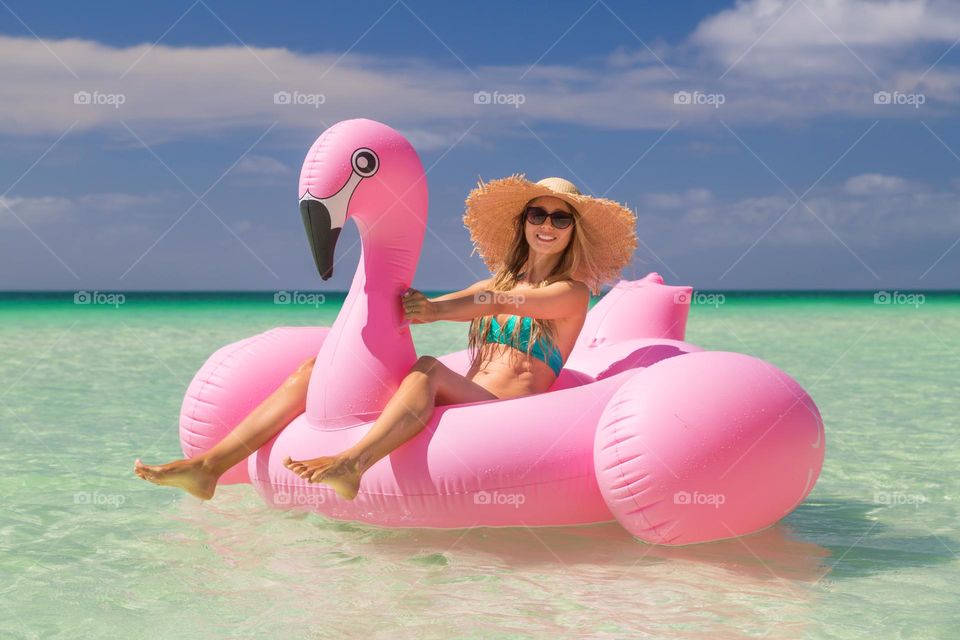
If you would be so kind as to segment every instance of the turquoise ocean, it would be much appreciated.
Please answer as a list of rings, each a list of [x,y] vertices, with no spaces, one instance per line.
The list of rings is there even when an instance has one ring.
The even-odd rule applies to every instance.
[[[806,502],[776,526],[749,537],[676,549],[637,542],[615,523],[578,527],[441,530],[391,530],[329,520],[318,514],[270,510],[247,484],[221,487],[209,503],[139,480],[131,470],[135,457],[154,464],[181,457],[176,423],[183,394],[197,368],[220,346],[278,325],[332,325],[344,294],[303,297],[278,305],[271,293],[93,295],[77,304],[72,293],[0,293],[0,638],[281,638],[344,637],[959,638],[960,619],[960,295],[950,293],[898,294],[876,301],[873,292],[732,292],[695,299],[687,325],[687,340],[708,349],[739,351],[761,357],[792,375],[814,397],[826,426],[826,460],[819,481]],[[466,323],[442,322],[412,327],[418,353],[438,355],[466,347]]]

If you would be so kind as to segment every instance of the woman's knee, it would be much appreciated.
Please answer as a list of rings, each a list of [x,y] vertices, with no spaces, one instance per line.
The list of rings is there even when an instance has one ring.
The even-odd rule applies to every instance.
[[[437,384],[438,375],[442,370],[444,366],[438,359],[432,356],[421,356],[410,368],[403,382],[407,384],[414,384],[421,385],[425,383],[429,389],[434,390]]]
[[[309,379],[309,377],[312,373],[316,358],[315,357],[311,357],[301,363],[296,371],[288,377],[288,382],[296,382],[304,378]]]
[[[431,374],[437,370],[442,364],[436,357],[425,355],[419,357],[415,363],[411,367],[409,371],[411,373],[418,372],[420,373]]]

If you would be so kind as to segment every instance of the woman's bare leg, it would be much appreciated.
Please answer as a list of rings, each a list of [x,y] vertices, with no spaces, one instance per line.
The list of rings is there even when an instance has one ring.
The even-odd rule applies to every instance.
[[[478,384],[453,371],[431,356],[423,356],[413,366],[368,432],[353,446],[339,454],[301,461],[286,458],[283,465],[309,482],[326,482],[344,499],[353,499],[357,495],[362,474],[375,463],[421,431],[431,417],[436,405],[498,399],[496,395]]]
[[[236,427],[211,449],[190,459],[183,459],[160,465],[143,465],[138,458],[135,462],[135,473],[143,479],[162,485],[179,487],[206,501],[213,496],[219,476],[247,457],[274,436],[305,410],[306,391],[314,363],[313,357],[303,363],[287,380],[245,417]]]

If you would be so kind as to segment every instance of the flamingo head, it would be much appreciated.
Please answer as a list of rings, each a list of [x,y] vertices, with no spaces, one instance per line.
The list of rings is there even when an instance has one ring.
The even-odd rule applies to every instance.
[[[326,130],[314,143],[308,153],[301,170],[299,189],[300,211],[318,272],[324,281],[332,277],[337,239],[347,219],[352,217],[364,233],[374,228],[387,234],[401,234],[410,227],[411,216],[425,228],[426,222],[426,182],[421,162],[411,144],[398,132],[383,123],[366,119],[353,119],[339,122]],[[402,199],[402,207],[394,206]]]

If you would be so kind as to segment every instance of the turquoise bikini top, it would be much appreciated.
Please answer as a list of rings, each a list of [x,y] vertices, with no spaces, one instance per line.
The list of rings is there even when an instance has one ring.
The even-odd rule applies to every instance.
[[[558,376],[564,363],[558,348],[548,349],[551,343],[543,337],[535,343],[531,349],[530,355],[544,361],[554,372]],[[491,342],[516,346],[510,343],[510,336],[514,328],[515,321],[518,316],[511,314],[502,330],[495,316],[491,316],[491,325],[484,342]],[[520,333],[520,345],[519,349],[525,353],[529,343],[532,317],[522,317]],[[546,351],[551,352],[548,357]]]

